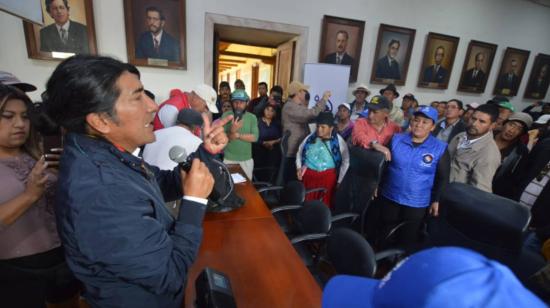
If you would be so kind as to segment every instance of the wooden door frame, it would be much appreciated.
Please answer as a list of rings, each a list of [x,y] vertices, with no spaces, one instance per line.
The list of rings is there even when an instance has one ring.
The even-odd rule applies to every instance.
[[[205,30],[204,49],[205,53],[204,74],[204,82],[207,84],[213,84],[213,74],[215,70],[215,64],[208,59],[213,59],[214,50],[214,29],[215,25],[224,25],[237,26],[247,28],[282,32],[294,34],[296,37],[296,41],[294,63],[294,69],[291,80],[303,80],[303,67],[306,62],[307,52],[308,28],[301,26],[278,23],[253,19],[210,13],[205,13]]]

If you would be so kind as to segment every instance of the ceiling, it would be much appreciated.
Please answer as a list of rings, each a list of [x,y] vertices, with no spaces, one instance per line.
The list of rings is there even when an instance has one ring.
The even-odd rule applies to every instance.
[[[215,24],[214,30],[218,33],[220,41],[232,42],[247,45],[259,46],[275,48],[281,44],[288,41],[296,36],[295,34],[266,30],[226,25]]]

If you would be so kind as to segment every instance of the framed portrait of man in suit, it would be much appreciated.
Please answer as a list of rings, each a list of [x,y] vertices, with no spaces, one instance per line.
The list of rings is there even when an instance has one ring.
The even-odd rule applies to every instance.
[[[485,91],[487,81],[492,65],[496,51],[497,45],[489,43],[471,40],[469,44],[462,71],[458,87],[459,91],[475,93],[481,93]]]
[[[40,0],[43,14],[43,27],[26,21],[23,23],[28,54],[29,58],[49,60],[61,59],[69,57],[75,54],[97,54],[95,31],[92,0]]]
[[[125,22],[128,62],[138,66],[147,66],[177,69],[186,69],[187,64],[186,45],[186,35],[185,0],[124,0]]]
[[[546,94],[548,90],[550,81],[550,55],[543,54],[539,53],[536,57],[532,68],[527,86],[524,94],[524,98],[542,100],[546,97]]]
[[[341,65],[347,65],[351,66],[350,75],[350,82],[355,82],[357,78],[359,64],[363,40],[365,22],[363,21],[343,18],[324,15],[323,21],[319,57],[319,63],[325,63]]]
[[[418,86],[420,87],[438,89],[447,89],[454,62],[459,41],[458,37],[430,32],[427,37],[426,44],[419,76]]]
[[[370,82],[380,84],[389,84],[404,85],[406,80],[410,58],[414,41],[416,30],[407,28],[381,24],[379,29],[375,54]]]
[[[497,78],[493,94],[507,96],[516,96],[524,73],[529,56],[530,51],[508,47],[505,52]]]

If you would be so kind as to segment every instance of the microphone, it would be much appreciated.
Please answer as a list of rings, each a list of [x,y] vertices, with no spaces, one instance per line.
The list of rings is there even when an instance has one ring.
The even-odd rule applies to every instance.
[[[177,145],[172,147],[169,151],[169,157],[173,162],[177,163],[180,169],[189,172],[191,167],[191,161],[188,156],[187,151],[182,147]]]

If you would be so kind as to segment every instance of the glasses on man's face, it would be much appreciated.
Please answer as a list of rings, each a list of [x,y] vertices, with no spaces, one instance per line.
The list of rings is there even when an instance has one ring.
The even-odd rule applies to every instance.
[[[541,172],[537,175],[536,179],[537,181],[541,181],[544,177],[550,170],[550,163],[549,163],[544,167],[542,168]]]

